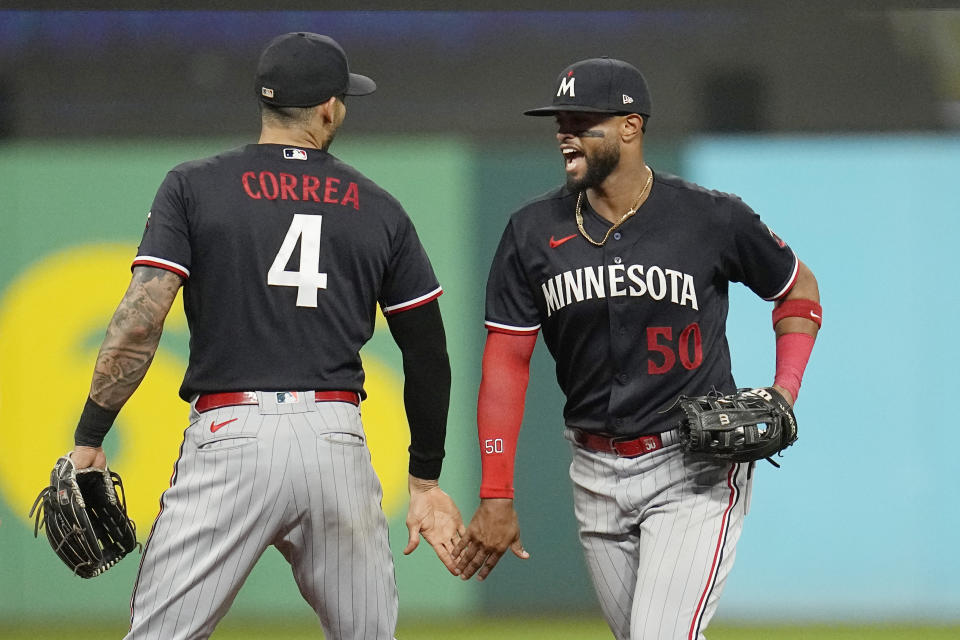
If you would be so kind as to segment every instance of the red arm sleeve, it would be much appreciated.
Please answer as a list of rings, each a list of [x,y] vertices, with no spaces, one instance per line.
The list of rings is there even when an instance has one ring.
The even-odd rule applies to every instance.
[[[513,482],[516,446],[523,416],[526,391],[529,379],[529,364],[536,341],[536,335],[510,335],[490,330],[485,346],[482,363],[482,378],[479,391],[477,419],[482,471],[480,498],[514,498]]]

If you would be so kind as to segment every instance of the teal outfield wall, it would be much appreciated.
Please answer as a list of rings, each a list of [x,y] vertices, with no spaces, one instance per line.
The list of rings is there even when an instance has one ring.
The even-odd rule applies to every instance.
[[[856,618],[960,618],[960,560],[954,549],[960,522],[960,466],[952,449],[957,437],[955,421],[915,409],[919,405],[950,406],[960,384],[956,322],[960,315],[956,245],[960,239],[960,196],[955,188],[960,171],[960,138],[938,137],[713,138],[689,144],[684,155],[688,174],[700,183],[741,195],[818,275],[824,310],[824,324],[796,407],[801,440],[786,454],[780,471],[764,465],[758,474],[753,503],[723,610],[745,618],[762,609],[795,617]],[[749,384],[772,376],[768,307],[737,286],[728,323],[738,383]],[[771,568],[769,552],[776,547],[788,554]]]
[[[648,160],[656,170],[678,173],[705,186],[740,194],[813,269],[820,281],[826,319],[797,407],[801,440],[784,456],[782,469],[761,466],[739,556],[718,616],[756,619],[759,611],[775,611],[778,619],[960,618],[959,563],[949,544],[958,525],[958,465],[949,456],[952,433],[943,417],[918,417],[918,404],[939,405],[959,383],[951,322],[960,311],[951,283],[959,272],[950,250],[960,237],[952,178],[960,173],[960,141],[928,138],[720,138],[649,145]],[[69,580],[61,586],[66,570],[34,533],[26,514],[55,457],[65,450],[87,387],[95,348],[128,276],[127,268],[156,188],[169,166],[237,144],[236,139],[73,144],[25,143],[0,147],[0,432],[8,453],[0,475],[0,622],[39,619],[55,584],[64,614],[123,620],[137,564],[130,558],[96,581]],[[474,420],[482,341],[483,289],[491,256],[509,214],[524,201],[555,186],[562,177],[559,157],[548,132],[541,145],[487,148],[442,138],[338,140],[334,151],[392,192],[407,208],[440,276],[454,383],[443,483],[469,518],[475,508],[479,468]],[[529,561],[506,557],[488,581],[464,583],[448,575],[424,544],[409,558],[399,553],[405,544],[405,442],[398,395],[399,355],[387,332],[380,329],[364,352],[372,398],[365,412],[378,471],[381,467],[404,616],[471,611],[598,611],[576,541],[566,470],[570,454],[561,435],[561,399],[546,350],[537,346],[518,456],[517,505]],[[112,459],[136,497],[142,541],[157,507],[148,485],[170,477],[165,455],[175,455],[185,405],[174,398],[187,351],[183,322],[172,317],[155,366],[110,438]],[[769,306],[735,286],[728,329],[739,383],[769,384],[773,367]],[[312,618],[278,553],[269,552],[250,577],[229,617]]]

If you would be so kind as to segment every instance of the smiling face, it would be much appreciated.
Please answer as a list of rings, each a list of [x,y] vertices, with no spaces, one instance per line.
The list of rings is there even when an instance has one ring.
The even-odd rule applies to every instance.
[[[562,111],[556,114],[558,129],[557,137],[564,160],[567,187],[573,192],[597,187],[617,168],[620,160],[621,144],[618,132],[620,117],[606,113]]]

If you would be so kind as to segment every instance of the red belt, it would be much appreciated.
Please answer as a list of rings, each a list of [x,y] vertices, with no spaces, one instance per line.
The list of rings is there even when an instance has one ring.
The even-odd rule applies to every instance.
[[[228,406],[243,405],[255,405],[259,404],[257,392],[247,391],[243,392],[234,392],[205,394],[198,397],[195,406],[197,413]],[[357,392],[349,391],[314,391],[315,402],[347,402],[359,406],[361,398]],[[290,392],[277,392],[281,394]]]
[[[575,441],[584,448],[600,452],[614,453],[621,457],[632,458],[647,454],[667,446],[675,441],[676,437],[675,431],[669,431],[662,434],[645,435],[630,439],[621,439],[590,433],[577,429],[573,429]]]

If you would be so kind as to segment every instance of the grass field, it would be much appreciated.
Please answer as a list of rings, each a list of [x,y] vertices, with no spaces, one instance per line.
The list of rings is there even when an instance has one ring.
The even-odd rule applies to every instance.
[[[611,635],[602,621],[594,619],[525,619],[515,618],[495,619],[485,618],[442,622],[402,621],[397,632],[397,640],[611,640]],[[944,626],[901,625],[853,626],[838,625],[792,626],[734,626],[717,624],[709,629],[707,635],[709,640],[953,640],[960,638],[960,625]],[[318,640],[322,637],[319,628],[290,627],[258,624],[244,624],[234,621],[220,626],[211,638],[216,640]],[[101,640],[122,638],[126,629],[121,627],[90,629],[57,627],[46,629],[19,629],[0,625],[0,640],[40,640],[68,638],[72,640]]]

